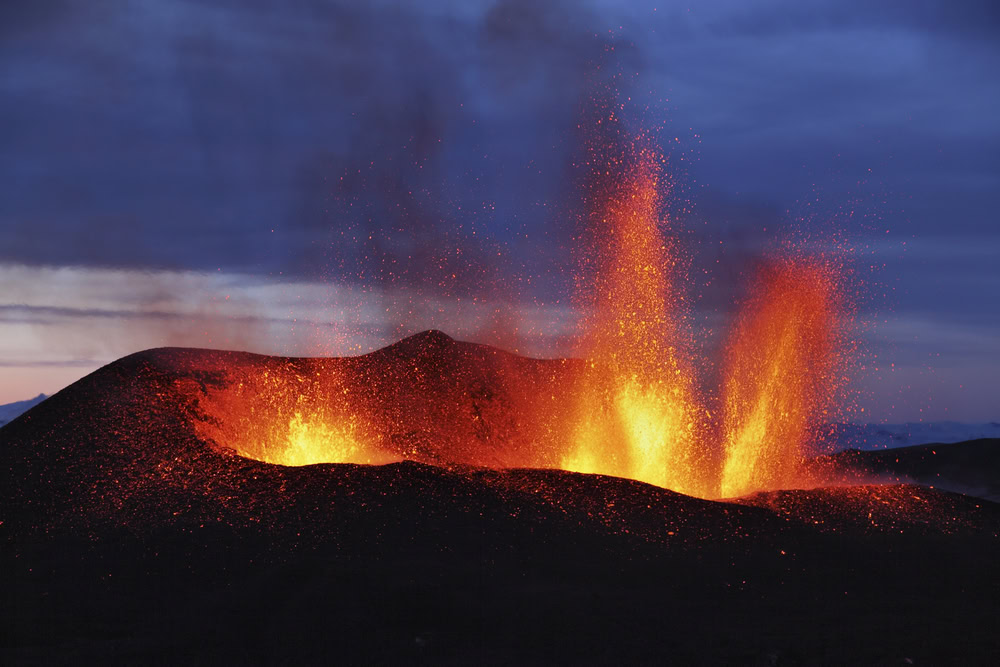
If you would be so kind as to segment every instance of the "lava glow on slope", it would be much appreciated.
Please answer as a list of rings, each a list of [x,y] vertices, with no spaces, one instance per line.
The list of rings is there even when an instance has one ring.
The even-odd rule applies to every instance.
[[[764,262],[728,336],[717,395],[700,388],[689,309],[684,292],[686,259],[663,230],[670,229],[663,211],[661,174],[664,159],[647,139],[603,143],[589,154],[593,180],[587,186],[576,300],[585,314],[575,360],[531,360],[497,351],[455,352],[448,345],[461,345],[440,334],[360,357],[323,360],[298,360],[297,365],[235,372],[224,382],[188,386],[188,395],[197,395],[197,429],[202,437],[253,459],[284,465],[323,463],[380,463],[408,459],[441,465],[478,465],[494,467],[546,467],[631,478],[703,498],[731,497],[796,485],[799,466],[816,442],[822,423],[832,421],[844,389],[850,312],[836,263],[790,251]]]
[[[240,455],[265,462],[293,466],[306,465],[321,462],[378,464],[400,460],[379,451],[377,431],[366,422],[351,400],[350,389],[336,373],[288,374],[271,368],[259,373],[242,373],[239,380],[226,391],[207,393],[199,407],[214,418],[196,421],[201,435],[237,451]]]

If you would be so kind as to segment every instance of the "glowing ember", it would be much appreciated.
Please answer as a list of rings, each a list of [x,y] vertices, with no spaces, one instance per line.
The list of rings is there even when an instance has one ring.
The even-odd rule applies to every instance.
[[[269,448],[265,461],[287,465],[306,465],[318,462],[371,462],[358,438],[358,419],[354,414],[332,427],[322,416],[303,417],[302,413],[296,412],[289,422],[287,436],[284,442],[280,440]]]
[[[260,373],[234,371],[237,379],[218,387],[211,387],[199,398],[199,409],[208,417],[194,421],[201,435],[246,457],[270,463],[295,466],[323,463],[389,463],[400,458],[380,449],[381,438],[361,415],[363,411],[354,405],[350,389],[339,375],[328,371],[308,376],[294,368],[277,367]]]
[[[705,495],[711,483],[706,478],[697,420],[700,413],[693,391],[692,372],[678,351],[679,326],[677,312],[681,298],[674,289],[676,261],[660,230],[661,210],[659,178],[660,156],[650,149],[645,148],[613,158],[604,173],[613,177],[594,188],[590,223],[596,252],[592,284],[584,277],[579,280],[581,296],[588,313],[581,351],[590,369],[581,382],[577,404],[577,427],[572,435],[573,447],[560,463],[564,469],[634,478],[690,494]]]
[[[834,266],[816,260],[794,259],[771,264],[763,269],[751,297],[737,321],[726,351],[723,428],[725,454],[720,492],[726,498],[764,489],[777,489],[792,483],[801,459],[820,431],[822,421],[829,419],[844,382],[839,359],[846,316]]]
[[[790,254],[764,267],[737,321],[725,352],[721,424],[712,423],[703,398],[697,395],[685,321],[681,263],[676,247],[662,235],[667,222],[661,211],[659,169],[663,160],[641,137],[618,147],[620,136],[615,115],[603,119],[606,135],[589,154],[594,179],[588,191],[589,217],[587,223],[590,252],[577,288],[586,314],[581,351],[589,369],[576,388],[576,418],[567,455],[560,462],[568,470],[629,477],[701,497],[727,497],[793,484],[801,459],[816,440],[823,421],[831,419],[844,384],[843,353],[847,318],[837,265]]]
[[[321,463],[383,463],[406,458],[433,464],[502,467],[552,467],[631,478],[704,498],[730,497],[796,485],[798,468],[826,422],[831,421],[843,393],[846,332],[850,323],[837,264],[788,253],[764,266],[738,316],[723,356],[718,412],[699,392],[684,287],[686,258],[664,233],[669,224],[663,210],[662,155],[643,137],[626,141],[613,113],[603,118],[602,133],[587,155],[591,178],[586,193],[575,300],[584,314],[576,362],[530,360],[476,346],[462,347],[440,332],[428,332],[370,355],[336,360],[294,360],[265,371],[222,365],[185,389],[194,399],[199,436],[251,458],[286,465]]]

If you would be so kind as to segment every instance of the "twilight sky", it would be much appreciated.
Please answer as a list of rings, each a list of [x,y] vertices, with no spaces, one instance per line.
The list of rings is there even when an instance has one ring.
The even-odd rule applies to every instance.
[[[833,232],[854,250],[871,367],[857,382],[872,420],[1000,420],[1000,219],[1000,8],[991,0],[788,0],[675,2],[591,0],[426,0],[422,2],[211,0],[41,0],[0,5],[0,403],[55,391],[100,365],[138,349],[171,344],[308,355],[366,351],[408,332],[434,326],[461,338],[498,341],[536,355],[563,353],[575,314],[568,302],[578,178],[572,167],[582,109],[606,70],[625,70],[633,117],[656,129],[673,174],[675,223],[695,261],[692,282],[703,326],[722,329],[754,259],[780,236],[804,236],[821,246]]]

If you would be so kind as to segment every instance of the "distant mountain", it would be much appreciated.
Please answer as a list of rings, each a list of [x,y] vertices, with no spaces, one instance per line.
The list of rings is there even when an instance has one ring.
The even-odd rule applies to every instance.
[[[830,442],[830,451],[846,449],[873,450],[937,443],[952,443],[983,439],[1000,439],[1000,423],[992,422],[972,424],[949,421],[940,422],[914,422],[899,424],[846,424],[836,426],[834,435]]]
[[[41,394],[31,399],[0,405],[0,427],[15,419],[16,417],[42,402],[48,397],[44,394]]]

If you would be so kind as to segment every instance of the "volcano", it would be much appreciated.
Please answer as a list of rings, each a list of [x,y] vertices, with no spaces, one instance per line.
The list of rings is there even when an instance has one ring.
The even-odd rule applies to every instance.
[[[908,483],[888,483],[828,460],[816,468],[831,474],[811,489],[762,490],[727,502],[693,497],[636,480],[559,470],[565,447],[557,437],[566,389],[587,370],[579,360],[535,360],[427,331],[365,356],[334,359],[281,358],[226,351],[166,348],[136,353],[97,370],[0,429],[3,626],[2,654],[7,664],[104,662],[260,662],[598,663],[667,662],[681,664],[992,664],[1000,653],[995,563],[1000,555],[1000,506],[987,500]]]

